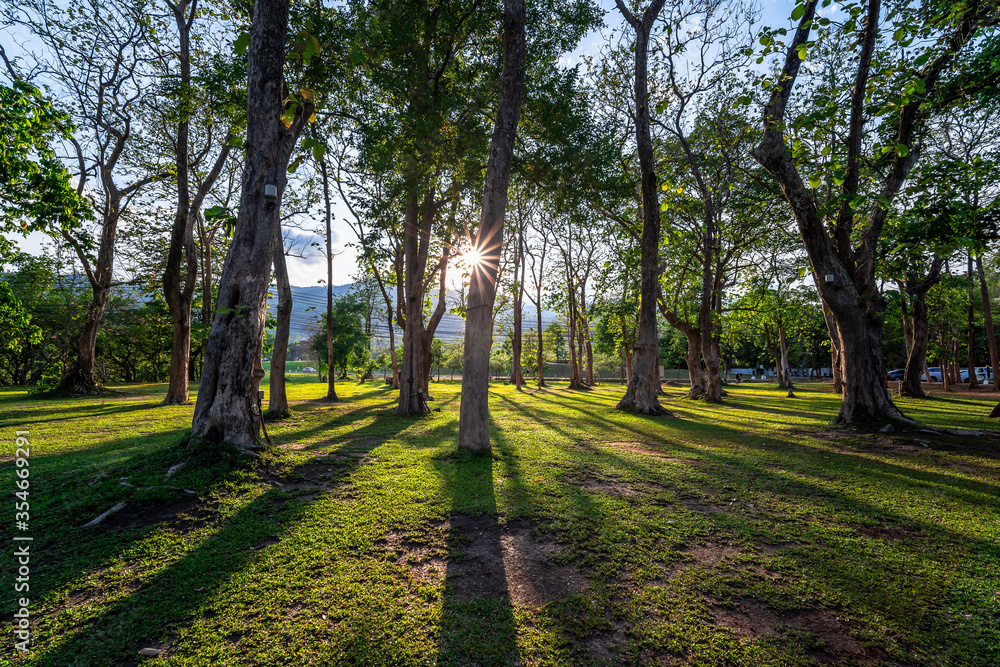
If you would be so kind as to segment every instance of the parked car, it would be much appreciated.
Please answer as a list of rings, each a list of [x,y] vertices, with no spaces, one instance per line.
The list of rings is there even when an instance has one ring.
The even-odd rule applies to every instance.
[[[992,367],[977,367],[975,368],[977,379],[981,384],[992,383],[993,379]]]
[[[923,377],[923,381],[936,382],[942,382],[942,372],[940,367],[929,367],[928,369],[930,376],[930,381],[925,373]],[[968,368],[962,368],[960,374],[960,383],[968,383],[969,379]],[[979,377],[978,372],[977,374],[977,380]]]
[[[893,381],[902,381],[904,377],[905,373],[905,369],[896,369],[890,370],[887,374],[888,380]]]
[[[302,372],[309,373],[313,373],[317,372],[316,369],[310,366],[309,366],[302,368]]]

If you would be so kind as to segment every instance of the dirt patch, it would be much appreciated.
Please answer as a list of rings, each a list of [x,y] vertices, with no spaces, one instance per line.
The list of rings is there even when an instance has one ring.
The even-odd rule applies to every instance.
[[[621,496],[629,497],[634,496],[636,492],[629,483],[618,480],[608,479],[588,478],[579,483],[580,488],[592,493],[598,492]]]
[[[91,529],[102,532],[117,529],[151,526],[173,519],[180,515],[189,514],[198,509],[202,502],[198,497],[178,492],[185,496],[173,502],[155,505],[151,507],[134,507],[128,505],[123,509],[110,515],[103,521]],[[204,520],[190,520],[185,522],[186,526],[204,523]]]
[[[691,558],[698,566],[711,566],[721,562],[726,559],[740,553],[740,549],[734,546],[728,545],[717,545],[709,543],[704,545],[696,545],[685,548],[682,552]]]
[[[591,659],[599,664],[621,664],[620,657],[627,645],[626,624],[620,621],[612,622],[612,629],[589,636],[578,641],[578,646],[588,653]]]
[[[780,542],[782,543],[770,544],[759,544],[758,548],[760,552],[766,555],[771,556],[779,554],[789,549],[800,548],[806,546],[806,544],[793,542]]]
[[[268,476],[266,480],[283,490],[295,490],[304,489],[324,491],[334,488],[347,467],[358,464],[365,455],[360,453],[356,456],[352,455],[329,455],[317,457],[306,463],[289,470],[284,476]]]
[[[681,501],[681,504],[688,509],[705,514],[721,514],[725,513],[723,508],[717,505],[705,502],[701,502],[696,500],[687,499]]]
[[[667,453],[651,447],[639,442],[622,442],[606,442],[596,443],[606,446],[629,451],[641,454],[654,456],[662,458],[667,458]]]
[[[665,459],[669,462],[674,463],[679,465],[694,466],[699,466],[710,465],[709,462],[701,460],[682,458],[668,457]]]
[[[524,520],[502,525],[492,516],[471,517],[463,514],[456,514],[446,521],[429,526],[423,536],[393,530],[375,544],[398,555],[407,566],[413,580],[428,583],[444,582],[455,600],[466,602],[482,597],[498,598],[508,596],[515,605],[532,608],[582,592],[587,589],[587,582],[576,566],[557,562],[561,549],[556,543],[533,536],[533,523]]]
[[[812,634],[820,641],[824,652],[842,656],[867,657],[865,649],[850,635],[847,627],[839,621],[832,612],[822,609],[811,609],[777,612],[759,601],[743,599],[732,607],[713,605],[710,609],[715,623],[726,628],[740,636],[753,638],[768,635],[779,635],[789,627]]]

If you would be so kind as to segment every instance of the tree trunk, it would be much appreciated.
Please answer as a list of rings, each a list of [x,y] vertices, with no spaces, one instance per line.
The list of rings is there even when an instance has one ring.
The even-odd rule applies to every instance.
[[[538,332],[537,341],[537,386],[540,388],[546,386],[544,375],[544,349],[542,325],[542,301],[541,297],[542,293],[541,284],[539,283],[537,290],[536,312]]]
[[[779,318],[778,327],[778,332],[780,352],[780,365],[784,383],[787,390],[787,397],[794,397],[794,386],[791,378],[789,361],[788,356],[789,346],[783,322]]]
[[[586,385],[591,387],[596,384],[594,375],[592,346],[590,337],[589,322],[585,314],[587,312],[586,301],[586,284],[585,282],[580,285],[579,316],[579,333],[581,344],[581,357],[586,359]]]
[[[189,399],[187,366],[189,362],[191,338],[191,308],[197,271],[197,254],[193,236],[194,220],[192,216],[189,188],[189,172],[188,109],[182,109],[177,128],[175,147],[177,187],[178,197],[163,280],[163,289],[171,319],[173,336],[167,393],[163,403],[167,405],[186,404]],[[180,84],[185,87],[190,85],[190,24],[187,20],[187,0],[181,0],[176,4],[168,3],[173,11],[179,35]],[[185,273],[182,287],[181,272],[182,253],[185,261]]]
[[[517,255],[519,267],[516,263],[514,273],[515,279],[514,315],[512,349],[513,356],[512,373],[512,381],[517,391],[521,391],[524,383],[522,364],[522,331],[523,325],[522,320],[523,298],[526,262],[524,255],[524,238],[523,220],[518,230],[518,248]],[[520,277],[518,278],[518,268],[520,268]]]
[[[968,294],[967,317],[967,333],[968,337],[967,348],[967,363],[969,378],[968,387],[969,391],[975,391],[979,385],[978,379],[976,375],[975,356],[975,291],[973,273],[973,257],[971,251],[968,255],[967,274]]]
[[[276,323],[269,378],[269,396],[268,413],[273,417],[278,418],[288,416],[289,410],[286,392],[285,373],[293,300],[284,249],[279,229],[274,252],[273,264],[278,298]]]
[[[503,60],[498,107],[486,172],[482,214],[475,244],[483,260],[470,278],[463,366],[463,383],[460,408],[459,446],[471,450],[490,449],[488,395],[490,350],[492,345],[493,310],[501,249],[513,150],[523,93],[526,49],[524,0],[504,0],[503,39]]]
[[[1000,359],[998,359],[998,347],[993,325],[991,302],[982,262],[981,254],[975,258],[984,315],[984,324],[986,337],[990,358],[993,380],[993,391],[1000,391]]]
[[[905,296],[909,303],[912,342],[905,369],[900,391],[901,395],[915,397],[925,397],[921,382],[926,363],[926,356],[929,338],[928,313],[926,302],[926,294],[940,279],[941,259],[935,257],[926,276],[919,280],[912,274],[908,274],[903,283]],[[942,369],[942,375],[946,370]]]
[[[332,272],[333,257],[332,252],[332,213],[329,183],[329,176],[325,160],[320,160],[320,168],[323,185],[325,208],[327,279],[326,295],[327,299],[327,313],[325,325],[326,333],[328,371],[327,376],[327,393],[324,400],[334,402],[339,400],[336,393],[336,374],[335,370],[332,313],[333,305]]]
[[[241,452],[257,447],[258,419],[255,414],[254,357],[264,330],[264,317],[269,276],[280,220],[279,206],[286,183],[289,158],[303,127],[314,110],[311,103],[300,104],[289,127],[282,122],[283,101],[286,97],[282,73],[284,62],[290,0],[256,0],[250,34],[248,62],[247,147],[238,220],[221,279],[213,324],[206,347],[204,365],[192,425],[192,435],[214,441],[229,443]],[[272,199],[264,195],[267,184],[276,185],[276,197]]]
[[[902,325],[904,336],[904,344],[907,358],[909,356],[912,346],[912,337],[911,322],[908,308],[905,296],[906,292],[905,280],[896,280],[897,285],[900,296],[900,305],[902,321]]]
[[[439,275],[437,304],[422,333],[421,356],[421,374],[420,389],[423,393],[425,400],[432,400],[429,394],[429,386],[431,378],[434,334],[441,320],[447,309],[446,299],[447,291],[446,287],[447,271],[452,245],[451,229],[453,229],[457,211],[458,199],[454,198],[452,204],[449,220],[448,231],[443,241],[443,248],[438,268]]]
[[[65,393],[84,394],[94,394],[99,392],[99,384],[95,375],[96,359],[96,342],[113,281],[113,267],[117,228],[121,213],[122,195],[116,191],[111,194],[101,229],[101,236],[92,273],[88,272],[92,290],[92,298],[77,341],[77,358],[69,370],[61,379],[60,391]]]
[[[664,317],[671,326],[685,335],[687,342],[687,348],[685,360],[688,367],[690,388],[688,398],[695,399],[705,395],[705,375],[702,368],[702,338],[700,330],[682,319],[673,311],[668,308],[661,301],[660,310]]]
[[[405,292],[403,330],[403,358],[400,373],[400,393],[396,413],[402,415],[412,415],[427,412],[428,408],[420,390],[423,362],[423,300],[424,278],[432,217],[433,191],[427,191],[421,211],[419,195],[411,194],[407,203],[403,245],[405,269],[404,276],[404,286]]]
[[[838,319],[838,333],[841,346],[841,364],[843,375],[843,391],[841,409],[836,421],[840,423],[852,423],[890,418],[897,419],[901,417],[892,402],[886,386],[884,362],[882,356],[882,321],[879,314],[866,312],[859,308],[853,313],[843,310]]]
[[[622,0],[615,0],[619,10],[636,31],[634,81],[636,113],[636,140],[641,179],[643,226],[640,244],[640,302],[638,327],[631,379],[624,395],[616,407],[621,410],[651,415],[661,415],[667,413],[657,400],[660,387],[658,367],[657,304],[659,277],[660,210],[658,198],[658,182],[650,126],[650,113],[647,86],[647,66],[649,34],[665,0],[653,0],[639,21],[629,11]]]
[[[391,305],[387,307],[387,322],[390,340],[390,350],[392,377],[390,385],[392,389],[399,390],[399,375],[397,361],[397,356],[395,344],[394,319],[393,308]]]

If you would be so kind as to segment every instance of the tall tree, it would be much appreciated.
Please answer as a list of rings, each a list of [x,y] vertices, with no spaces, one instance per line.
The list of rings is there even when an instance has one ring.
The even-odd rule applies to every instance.
[[[660,388],[658,361],[657,308],[659,276],[660,211],[658,194],[659,186],[652,142],[648,87],[648,55],[650,31],[666,0],[653,0],[639,19],[631,13],[622,0],[616,0],[617,7],[636,34],[635,43],[634,98],[636,122],[636,141],[641,180],[643,226],[641,238],[639,318],[631,378],[624,395],[617,405],[617,409],[649,415],[666,414],[657,397]]]
[[[492,346],[493,310],[496,293],[496,284],[503,241],[503,231],[514,146],[524,87],[526,51],[525,10],[524,0],[504,0],[502,71],[498,107],[487,164],[485,190],[480,221],[476,234],[475,248],[480,259],[471,276],[467,309],[463,366],[463,388],[460,408],[459,447],[472,450],[490,449],[488,396],[490,351]]]
[[[94,393],[100,390],[95,372],[97,337],[112,288],[119,283],[115,280],[115,255],[120,223],[135,196],[168,173],[162,164],[150,166],[135,153],[142,140],[142,108],[153,94],[146,82],[155,76],[147,51],[151,31],[144,3],[126,2],[94,4],[75,1],[63,6],[48,0],[26,0],[4,15],[7,24],[24,28],[45,46],[32,65],[33,75],[54,84],[77,129],[69,141],[78,194],[90,197],[97,216],[96,253],[91,252],[89,236],[67,227],[53,230],[76,254],[91,287],[91,299],[86,315],[82,318],[76,345],[76,358],[62,379],[61,390],[74,393]]]
[[[944,77],[951,73],[959,54],[983,28],[997,23],[996,4],[978,2],[921,7],[905,5],[884,20],[881,0],[872,0],[852,8],[848,22],[831,28],[829,19],[815,17],[819,0],[809,0],[795,7],[791,16],[799,23],[786,49],[784,63],[776,79],[768,82],[772,94],[764,109],[764,134],[753,155],[778,181],[794,215],[814,272],[820,277],[819,290],[837,328],[844,387],[837,422],[852,423],[883,419],[904,420],[887,392],[882,347],[882,329],[885,304],[876,279],[878,245],[888,213],[918,155],[920,134],[929,115],[948,106],[984,81]],[[788,103],[812,44],[810,38],[815,29],[822,38],[834,29],[853,37],[857,52],[841,59],[853,69],[850,85],[815,92],[807,112],[789,122],[786,118]],[[815,161],[801,140],[790,147],[786,138],[791,130],[813,130],[828,135],[833,126],[844,140],[835,142],[830,161]],[[925,46],[914,59],[911,50],[894,62],[903,52],[886,44],[886,34],[909,45],[918,37]],[[866,141],[866,129],[876,116],[879,120],[874,141]],[[803,166],[821,164],[823,168],[803,179]],[[819,186],[827,179],[835,196],[826,198]],[[851,102],[846,106],[831,102],[845,92]]]
[[[204,143],[197,155],[191,155],[189,133],[192,114],[196,105],[207,100],[195,92],[192,74],[192,51],[191,46],[194,23],[198,15],[198,0],[180,0],[175,3],[167,0],[178,34],[177,62],[179,73],[175,85],[176,134],[172,138],[176,167],[177,206],[171,231],[166,264],[162,279],[163,292],[170,313],[173,330],[173,340],[167,393],[164,400],[167,405],[188,403],[188,366],[191,354],[192,326],[192,307],[198,276],[198,253],[194,237],[194,231],[204,200],[221,174],[231,148],[229,135],[213,137],[212,129],[208,129]],[[214,162],[204,177],[192,183],[191,174],[215,147],[213,143],[221,144]],[[208,125],[216,124],[211,117],[202,114],[201,119]]]
[[[288,163],[298,138],[314,110],[313,102],[288,92],[283,75],[290,0],[257,0],[249,33],[246,162],[243,175],[239,212],[232,243],[224,266],[213,323],[206,347],[205,360],[192,423],[192,434],[196,437],[228,443],[242,451],[256,447],[259,419],[254,382],[254,357],[258,356],[264,329],[264,317],[271,264],[278,235],[280,204],[287,180]]]

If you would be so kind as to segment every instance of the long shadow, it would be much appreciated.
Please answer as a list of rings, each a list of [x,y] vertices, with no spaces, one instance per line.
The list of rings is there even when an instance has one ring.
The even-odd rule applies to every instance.
[[[503,529],[500,525],[493,481],[493,458],[488,453],[451,453],[434,458],[434,466],[443,483],[443,488],[448,500],[449,526],[445,546],[449,556],[446,567],[442,605],[440,637],[436,659],[436,664],[455,665],[508,665],[517,663],[517,630],[509,590],[501,540]],[[457,422],[449,425],[446,430],[457,431]],[[482,510],[477,516],[469,511]]]
[[[822,498],[828,512],[845,515],[878,515],[896,524],[918,526],[921,530],[941,535],[953,542],[964,542],[986,549],[997,549],[997,545],[952,531],[940,525],[917,520],[910,516],[865,502],[842,492],[775,473],[761,466],[717,450],[698,449],[671,440],[667,444],[672,450],[722,465],[722,469],[711,471],[711,476],[718,478],[719,474],[781,485],[795,496],[815,502]],[[872,487],[884,482],[883,475],[892,475],[913,486],[931,488],[960,502],[981,506],[988,499],[997,497],[997,485],[958,478],[942,473],[935,473],[824,450],[820,451],[795,442],[783,441],[780,445],[763,446],[752,442],[742,443],[748,449],[762,449],[772,453],[794,454],[801,460],[822,455],[837,459],[838,463]],[[634,462],[595,449],[593,454],[623,467],[637,467]],[[732,441],[739,442],[739,431],[716,424],[712,430],[730,430]],[[579,441],[578,435],[547,425],[573,441]],[[515,409],[527,415],[528,411],[502,396]],[[703,473],[698,475],[706,482],[709,475]],[[715,488],[717,494],[725,489]]]
[[[325,456],[314,457],[282,472],[280,479],[287,480],[285,485],[271,488],[229,517],[215,520],[218,528],[183,556],[140,585],[135,591],[104,607],[99,614],[76,625],[71,638],[34,656],[40,664],[116,664],[135,655],[140,641],[166,638],[195,619],[191,616],[234,574],[248,565],[268,548],[266,540],[288,533],[304,515],[315,499],[335,492],[349,482],[354,471],[363,463],[358,444],[348,441]],[[153,534],[167,522],[139,529],[110,530],[94,538],[91,529],[69,528],[51,544],[52,553],[45,558],[58,563],[68,555],[68,560],[46,573],[35,596],[36,608],[42,612],[37,618],[38,637],[44,642],[49,632],[56,632],[59,609],[45,603],[47,593],[58,590],[98,563],[107,563],[123,556]],[[85,559],[71,557],[80,549],[81,542],[94,544]],[[229,485],[231,475],[226,475],[206,494]],[[395,433],[409,425],[401,422],[395,425]],[[395,434],[384,428],[379,432],[389,437]],[[370,444],[361,449],[368,452],[378,446]],[[148,451],[135,456],[148,458]],[[296,495],[308,494],[294,502]]]
[[[806,536],[802,549],[793,549],[782,554],[800,570],[840,592],[841,597],[863,607],[866,603],[859,596],[859,580],[879,591],[873,598],[878,605],[890,600],[895,623],[914,614],[906,601],[912,598],[909,587],[915,585],[905,576],[885,577],[885,567],[899,567],[900,557],[884,552],[876,540],[864,540],[850,529],[862,518],[886,523],[910,534],[916,529],[915,542],[901,541],[893,548],[939,568],[953,569],[952,545],[965,546],[973,560],[969,567],[975,571],[975,562],[992,567],[1000,556],[1000,548],[992,541],[955,532],[950,528],[898,511],[892,503],[878,504],[831,486],[837,478],[808,482],[809,472],[794,472],[795,462],[787,475],[716,449],[697,448],[670,442],[669,449],[712,461],[716,465],[698,475],[699,481],[713,497],[734,495],[756,502],[757,496],[785,499],[834,521],[839,532],[831,533],[826,526],[812,524],[803,516],[794,532]],[[837,462],[871,489],[886,486],[884,475],[896,477],[892,485],[903,490],[942,484],[959,488],[941,490],[953,494],[957,501],[983,507],[995,494],[995,487],[941,475],[817,450],[793,443],[784,443],[780,448],[766,447],[769,453],[786,452],[802,461],[821,455],[838,458]],[[768,515],[746,515],[739,505],[728,521],[725,506],[717,515],[709,516],[728,536],[753,542],[781,540],[785,530]],[[574,493],[578,519],[595,530],[610,521],[594,503],[590,493]],[[941,640],[941,630],[934,631],[934,618],[921,622],[935,643]],[[604,451],[595,449],[591,455],[598,464],[615,460]],[[935,597],[935,583],[918,589],[922,598]],[[753,588],[744,582],[741,595],[752,595]],[[936,549],[927,549],[926,537],[933,540]],[[564,434],[577,444],[582,444],[571,434]],[[633,516],[631,521],[641,521],[643,517]],[[880,609],[872,607],[869,611],[878,614]],[[960,487],[973,487],[971,493]]]
[[[33,408],[17,411],[5,411],[4,417],[0,421],[0,425],[20,426],[26,424],[42,423],[52,421],[55,415],[71,413],[77,415],[70,419],[88,419],[116,414],[122,414],[142,410],[153,410],[162,404],[158,402],[130,402],[126,407],[118,403],[109,402],[91,405],[79,405],[63,408]]]

